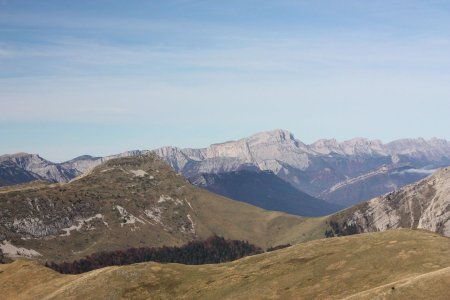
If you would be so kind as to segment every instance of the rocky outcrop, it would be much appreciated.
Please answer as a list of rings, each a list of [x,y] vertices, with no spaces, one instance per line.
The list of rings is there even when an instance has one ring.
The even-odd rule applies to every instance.
[[[445,168],[441,170],[417,183],[405,187],[397,191],[389,193],[381,197],[376,198],[357,206],[341,212],[330,218],[329,223],[335,235],[343,235],[356,233],[382,231],[398,228],[424,229],[436,232],[450,237],[450,168]]]

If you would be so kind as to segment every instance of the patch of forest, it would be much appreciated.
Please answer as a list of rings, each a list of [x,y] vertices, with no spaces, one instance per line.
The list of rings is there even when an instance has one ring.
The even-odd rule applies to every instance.
[[[235,260],[247,256],[262,253],[262,249],[247,242],[248,241],[230,240],[218,236],[214,236],[202,241],[192,241],[181,247],[151,247],[131,248],[125,250],[109,251],[105,251],[94,253],[84,258],[70,262],[57,263],[48,261],[45,265],[50,268],[63,274],[78,274],[109,266],[120,266],[144,262],[173,263],[178,263],[190,265],[211,264],[227,262]]]

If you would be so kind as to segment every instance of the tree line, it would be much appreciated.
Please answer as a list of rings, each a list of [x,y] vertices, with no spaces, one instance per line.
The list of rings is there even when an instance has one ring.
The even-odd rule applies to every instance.
[[[289,244],[282,244],[277,246],[269,247],[266,251],[266,252],[270,252],[286,248],[291,246],[291,244],[287,243]]]
[[[63,274],[78,274],[109,266],[118,266],[150,261],[162,263],[178,263],[190,265],[194,265],[220,263],[231,261],[247,256],[262,253],[262,249],[247,242],[248,241],[230,240],[218,236],[214,236],[202,241],[192,241],[181,247],[151,247],[131,248],[125,250],[109,251],[105,251],[94,253],[84,258],[70,262],[57,263],[53,262],[46,262],[46,266]]]

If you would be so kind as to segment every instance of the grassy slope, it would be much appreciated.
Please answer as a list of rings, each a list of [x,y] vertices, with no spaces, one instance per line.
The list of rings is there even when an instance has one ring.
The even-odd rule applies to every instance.
[[[347,298],[348,300],[395,299],[432,299],[436,300],[443,299],[449,299],[450,285],[450,267],[427,273],[414,276],[384,285],[370,290],[355,294]]]
[[[13,245],[35,250],[42,254],[41,260],[71,260],[83,257],[93,252],[143,246],[181,245],[192,239],[204,239],[216,234],[232,239],[246,240],[263,248],[286,243],[294,243],[323,237],[325,229],[324,218],[304,218],[277,212],[271,212],[217,195],[191,185],[162,161],[152,156],[113,159],[91,172],[67,184],[44,184],[39,182],[0,189],[0,212],[5,211],[5,217],[0,218],[0,224],[4,222],[5,226],[0,226],[0,234],[4,232]],[[66,219],[88,218],[100,213],[105,219],[94,219],[90,222],[91,228],[84,226],[78,231],[72,230],[69,236],[61,236],[62,230],[44,238],[23,239],[5,229],[7,225],[13,223],[14,219],[41,218],[50,226]],[[145,222],[128,225],[121,224],[122,218],[113,208],[116,204],[124,207],[127,211]],[[155,206],[160,207],[162,212],[162,225],[154,222],[144,215],[144,209]],[[143,169],[155,178],[133,176],[130,170]],[[182,205],[177,205],[172,201],[158,202],[161,195],[168,195],[181,201]],[[187,214],[192,219],[195,229],[195,234],[180,228],[185,224],[190,224]],[[29,199],[37,199],[39,206],[33,209]]]
[[[218,194],[272,211],[280,211],[291,214],[311,217],[328,215],[344,208],[344,207],[313,197],[297,189],[271,172],[266,171],[262,172],[257,172],[244,170],[217,174],[203,174],[196,178],[189,178],[203,182],[202,179],[208,183],[203,186],[211,192]]]
[[[386,297],[397,299],[425,298],[444,299],[450,290],[448,284],[450,280],[450,239],[424,231],[394,230],[381,233],[375,233],[313,241],[273,252],[246,258],[230,263],[215,265],[189,266],[174,264],[145,263],[121,267],[110,267],[79,275],[61,275],[29,261],[20,261],[7,265],[0,266],[0,290],[5,299],[28,299],[32,298],[51,299],[150,299],[171,298],[200,299],[249,299],[256,298],[309,299],[316,298],[337,299],[348,297],[372,299],[381,293]]]
[[[307,241],[323,237],[326,228],[325,223],[325,217],[319,218],[307,218],[289,215],[284,213],[264,210],[238,201],[231,200],[203,190],[196,187],[193,206],[202,208],[197,210],[197,217],[200,221],[197,230],[201,236],[205,237],[209,236],[212,232],[233,239],[241,239],[249,241],[264,248],[275,245],[290,243],[292,244],[300,242]]]

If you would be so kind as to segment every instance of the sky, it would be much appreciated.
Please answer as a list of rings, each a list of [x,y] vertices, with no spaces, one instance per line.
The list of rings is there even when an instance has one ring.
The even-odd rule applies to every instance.
[[[237,139],[259,132],[279,128],[288,130],[307,144],[323,138],[349,139],[355,137],[379,139],[385,142],[400,138],[435,137],[450,139],[450,2],[427,0],[344,1],[242,0],[217,1],[195,0],[128,1],[116,0],[0,0],[0,154],[20,152],[37,153],[53,161],[64,161],[83,154],[106,155],[133,149],[151,149],[167,145],[183,147],[204,147],[214,143]]]

